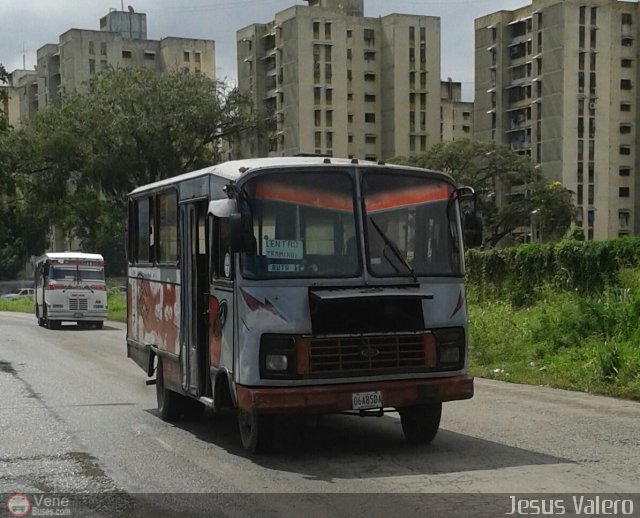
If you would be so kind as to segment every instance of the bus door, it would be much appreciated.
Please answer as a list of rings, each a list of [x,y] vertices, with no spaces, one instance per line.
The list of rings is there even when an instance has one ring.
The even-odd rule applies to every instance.
[[[234,300],[233,261],[230,246],[230,237],[229,218],[210,215],[209,219],[211,230],[211,293],[209,305],[210,329],[210,358],[212,370],[224,369],[233,371],[234,319]]]
[[[208,373],[209,357],[208,350],[208,263],[207,200],[181,205],[182,237],[181,284],[182,288],[181,313],[181,351],[182,381],[184,390],[196,396],[210,395],[210,383]]]

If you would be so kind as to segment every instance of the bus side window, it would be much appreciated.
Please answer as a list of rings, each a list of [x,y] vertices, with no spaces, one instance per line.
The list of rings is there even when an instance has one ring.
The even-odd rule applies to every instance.
[[[229,222],[228,218],[221,218],[213,217],[212,263],[213,269],[213,278],[218,279],[232,279],[232,258],[230,244],[230,235]]]

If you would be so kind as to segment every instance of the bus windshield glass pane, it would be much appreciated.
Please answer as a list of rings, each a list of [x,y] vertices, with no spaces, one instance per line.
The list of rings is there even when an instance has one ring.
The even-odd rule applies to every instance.
[[[76,281],[76,274],[77,270],[76,266],[52,266],[50,274],[50,278],[53,280],[67,280]]]
[[[352,277],[360,272],[355,226],[353,183],[349,175],[341,172],[309,172],[294,171],[286,173],[275,173],[262,176],[248,181],[244,189],[248,195],[253,223],[253,234],[256,245],[256,255],[241,254],[242,276],[249,278],[285,278]]]
[[[79,272],[81,282],[82,281],[104,281],[104,270],[99,268],[86,268],[80,267]]]
[[[456,203],[447,211],[449,199],[454,187],[447,182],[426,176],[394,171],[386,173],[369,171],[363,175],[362,188],[365,204],[365,225],[368,269],[375,276],[396,276],[457,275],[462,273],[461,244]]]

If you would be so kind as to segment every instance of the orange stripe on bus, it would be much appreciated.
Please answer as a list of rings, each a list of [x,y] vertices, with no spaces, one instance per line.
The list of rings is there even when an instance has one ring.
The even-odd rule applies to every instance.
[[[408,188],[391,192],[385,192],[366,197],[365,201],[365,205],[367,212],[372,212],[405,206],[412,206],[418,204],[430,202],[447,200],[453,189],[449,186],[444,184],[436,186],[426,186],[418,188]]]
[[[353,212],[353,203],[352,199],[338,194],[334,192],[318,191],[307,188],[295,186],[290,186],[279,184],[266,184],[262,183],[257,186],[256,193],[256,198],[261,199],[269,199],[315,207],[349,212]]]

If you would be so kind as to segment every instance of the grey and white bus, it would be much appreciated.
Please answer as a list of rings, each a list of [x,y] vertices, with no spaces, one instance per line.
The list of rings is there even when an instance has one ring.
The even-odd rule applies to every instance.
[[[362,416],[381,416],[387,411],[399,411],[404,436],[411,442],[429,443],[439,430],[442,402],[472,398],[474,379],[467,374],[467,318],[464,283],[463,229],[459,201],[473,191],[456,187],[451,177],[441,172],[362,161],[315,157],[294,157],[232,161],[139,187],[129,194],[127,354],[155,381],[159,413],[165,421],[198,416],[204,408],[236,408],[243,447],[255,453],[269,448],[280,415],[350,413]]]
[[[76,252],[57,252],[45,254],[37,259],[35,265],[35,292],[34,309],[38,324],[53,329],[58,329],[63,322],[75,322],[80,325],[92,326],[101,329],[107,317],[107,295],[103,257],[99,254]]]

